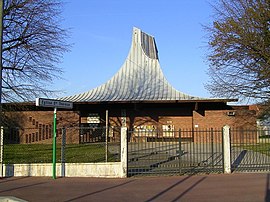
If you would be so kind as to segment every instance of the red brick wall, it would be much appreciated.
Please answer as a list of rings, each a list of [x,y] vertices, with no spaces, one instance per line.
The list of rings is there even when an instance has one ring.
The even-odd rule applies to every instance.
[[[5,115],[10,118],[13,122],[13,126],[20,128],[18,132],[19,138],[19,143],[52,143],[53,116],[53,111],[22,111],[18,112],[9,112]],[[61,141],[61,127],[79,127],[79,112],[61,111],[57,111],[57,142]],[[79,142],[79,129],[68,129],[66,135],[66,139],[67,143]]]
[[[253,111],[246,109],[240,109],[236,110],[221,110],[209,111],[205,111],[204,115],[201,115],[201,114],[194,111],[193,114],[193,118],[194,126],[196,130],[207,129],[213,128],[215,130],[213,131],[218,130],[222,128],[223,126],[228,125],[233,129],[233,128],[237,129],[242,128],[256,129],[256,115],[255,111]],[[210,142],[212,137],[208,134],[210,133],[202,132],[198,132],[194,137],[194,142]],[[214,134],[212,138],[214,142],[220,142],[222,141],[221,134],[219,133],[212,133]],[[248,142],[256,142],[257,140],[257,136],[253,138],[249,138]],[[237,136],[233,136],[233,142],[237,142],[239,141]],[[234,112],[234,115],[229,115],[228,111],[229,112]]]
[[[205,112],[204,116],[194,111],[193,114],[193,120],[194,126],[197,125],[199,129],[200,128],[220,128],[226,125],[229,125],[230,127],[237,128],[256,128],[256,116],[255,111],[244,110],[240,110],[234,111],[233,112],[235,112],[235,115],[228,115],[228,112],[232,112],[233,111],[231,110],[216,110],[214,111],[205,111]]]
[[[200,104],[202,108],[198,111],[194,111],[194,104],[171,104],[155,104],[117,105],[110,105],[106,106],[100,105],[90,105],[80,106],[77,111],[57,111],[58,134],[61,134],[61,127],[70,127],[67,130],[67,143],[79,143],[79,131],[76,127],[80,126],[81,121],[86,122],[89,113],[98,113],[101,120],[100,126],[105,126],[105,113],[106,109],[109,109],[109,122],[111,126],[121,126],[121,110],[126,108],[126,124],[129,129],[133,129],[134,127],[145,126],[149,127],[153,126],[158,129],[162,129],[162,125],[172,125],[175,131],[182,129],[188,129],[190,130],[182,133],[183,137],[192,138],[194,140],[194,133],[189,131],[203,129],[216,128],[221,129],[224,125],[228,125],[233,128],[237,127],[244,128],[256,128],[256,115],[255,111],[251,110],[247,107],[237,107],[229,109],[224,109],[218,106],[213,109],[209,109],[201,110],[205,107],[206,108],[210,106]],[[48,111],[33,111],[11,112],[6,114],[19,126],[21,126],[20,134],[20,143],[52,143],[52,135],[51,133],[53,121],[53,110]],[[178,137],[178,132],[173,133],[174,137]],[[229,116],[228,112],[235,112],[235,114]],[[60,141],[60,135],[57,140]]]

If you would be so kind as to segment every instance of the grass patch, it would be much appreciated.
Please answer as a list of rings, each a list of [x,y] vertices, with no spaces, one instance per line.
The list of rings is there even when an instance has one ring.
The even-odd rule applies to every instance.
[[[4,145],[4,156],[3,160],[5,164],[10,164],[31,163],[52,163],[52,144],[10,144],[8,145]],[[67,144],[65,151],[65,163],[82,163],[101,162],[105,162],[105,144]],[[119,156],[108,152],[108,161],[110,162],[119,161]],[[57,145],[56,156],[57,162],[61,162],[61,145]]]
[[[270,156],[270,143],[265,143],[261,144],[247,145],[243,146],[244,149],[249,150],[256,152],[257,152]]]
[[[270,135],[262,135],[258,137],[261,139],[270,139]]]

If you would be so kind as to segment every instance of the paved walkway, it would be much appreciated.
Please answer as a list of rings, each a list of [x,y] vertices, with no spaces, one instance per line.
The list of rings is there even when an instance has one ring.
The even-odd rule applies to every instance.
[[[0,197],[7,196],[13,196],[28,201],[44,201],[48,202],[53,201],[106,201],[115,202],[126,201],[130,202],[151,201],[190,201],[203,201],[212,202],[210,201],[227,202],[257,202],[270,201],[270,174],[266,173],[238,173],[227,175],[223,174],[207,175],[185,176],[153,177],[130,178],[124,179],[85,178],[59,178],[55,180],[43,177],[16,177],[0,179]]]

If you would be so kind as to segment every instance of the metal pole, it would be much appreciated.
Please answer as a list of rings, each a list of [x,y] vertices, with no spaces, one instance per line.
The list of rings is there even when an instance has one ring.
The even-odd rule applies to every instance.
[[[66,128],[62,128],[62,139],[61,154],[61,176],[64,177],[65,177],[65,154],[66,150],[65,152],[66,144]]]
[[[212,168],[214,168],[214,132],[212,127],[211,130],[211,150],[212,164]]]
[[[2,58],[3,36],[3,18],[4,4],[4,0],[0,0],[0,123],[1,133],[0,131],[1,139],[1,143],[0,147],[1,151],[1,157],[0,162],[1,160],[1,166],[0,170],[1,174],[0,177],[3,177],[3,146],[4,148],[3,141],[3,134],[2,117],[2,71],[3,67],[2,60],[3,62]]]
[[[181,130],[180,128],[178,132],[179,134],[179,143],[178,141],[179,145],[178,144],[179,148],[179,154],[178,158],[179,168],[179,174],[182,174],[182,168],[181,170],[182,165],[180,164],[182,164],[181,160],[182,152],[181,145],[182,141],[181,136]]]
[[[2,126],[2,77],[3,61],[2,57],[3,55],[3,26],[4,28],[3,23],[4,25],[3,20],[4,4],[4,0],[0,0],[0,126]]]
[[[4,150],[3,146],[4,147],[3,141],[4,137],[3,139],[4,133],[3,126],[1,126],[0,131],[0,167],[1,165],[0,172],[0,176],[1,178],[4,177],[3,168],[3,151],[4,153],[3,148]]]
[[[56,134],[57,130],[56,132],[57,126],[57,117],[56,115],[57,109],[55,106],[54,111],[53,126],[53,177],[52,175],[53,179],[56,179]]]
[[[106,110],[106,138],[105,136],[106,144],[106,162],[108,162],[108,110]]]

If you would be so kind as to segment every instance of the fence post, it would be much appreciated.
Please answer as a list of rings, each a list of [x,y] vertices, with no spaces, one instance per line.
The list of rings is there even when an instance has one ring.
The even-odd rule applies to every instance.
[[[65,177],[65,154],[66,150],[65,152],[66,142],[66,128],[62,128],[62,137],[61,152],[61,176],[64,177]]]
[[[0,176],[1,178],[5,176],[4,175],[3,170],[4,172],[3,165],[3,159],[4,141],[3,142],[4,138],[4,133],[3,126],[1,126],[0,131],[0,167],[1,165],[0,170]]]
[[[223,134],[222,132],[223,138],[223,166],[224,164],[223,168],[223,172],[228,174],[231,173],[231,168],[230,151],[230,127],[227,125],[226,124],[223,128]]]
[[[214,168],[214,131],[212,127],[211,130],[211,158],[212,156],[211,163],[212,161],[211,165],[212,163],[212,168]]]
[[[105,135],[106,149],[105,161],[108,162],[108,124],[109,120],[108,122],[109,117],[108,119],[109,114],[108,116],[108,110],[106,110],[106,128]]]
[[[127,176],[127,171],[128,173],[127,168],[128,167],[127,160],[128,156],[127,155],[128,148],[127,147],[127,127],[121,127],[121,167],[122,171],[121,172],[121,176],[122,178],[126,178]]]
[[[178,139],[179,153],[178,159],[179,167],[179,173],[181,174],[182,173],[181,166],[182,168],[181,161],[182,152],[181,145],[182,142],[181,137],[181,130],[180,128],[178,132],[179,134],[179,141]]]

